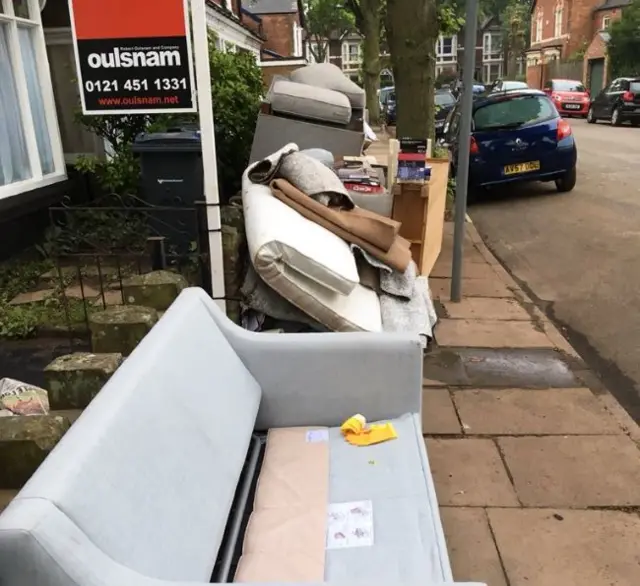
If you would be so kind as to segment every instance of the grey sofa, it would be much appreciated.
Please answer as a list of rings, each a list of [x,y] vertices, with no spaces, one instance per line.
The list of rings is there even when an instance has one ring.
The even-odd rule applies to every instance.
[[[257,467],[257,458],[251,457],[257,430],[302,426],[328,426],[329,475],[327,481],[329,502],[372,501],[375,535],[374,546],[327,550],[324,562],[324,583],[362,584],[375,582],[427,586],[453,584],[419,419],[421,391],[421,346],[418,338],[384,334],[253,334],[234,326],[201,289],[186,289],[134,352],[133,352],[0,517],[0,585],[7,586],[195,586],[209,583],[213,572],[232,563],[227,551],[230,536],[239,536],[240,522],[230,511],[247,491],[238,489],[250,467]],[[341,438],[337,427],[347,416],[360,412],[370,420],[394,419],[399,439],[370,447],[351,447]]]

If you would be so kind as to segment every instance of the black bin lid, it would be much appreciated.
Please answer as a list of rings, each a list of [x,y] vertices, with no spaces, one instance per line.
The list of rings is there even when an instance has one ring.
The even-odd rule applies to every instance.
[[[133,145],[133,152],[139,153],[144,152],[201,152],[201,136],[199,130],[187,130],[179,128],[177,129],[170,129],[165,132],[144,133],[140,133],[136,138]]]

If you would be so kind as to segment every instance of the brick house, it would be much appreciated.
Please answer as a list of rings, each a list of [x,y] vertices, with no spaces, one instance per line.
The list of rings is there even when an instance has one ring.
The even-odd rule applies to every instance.
[[[341,68],[345,75],[355,82],[359,82],[363,56],[362,49],[362,37],[357,31],[333,32],[329,38],[325,40],[320,40],[313,38],[307,38],[306,42],[307,48],[307,54],[309,62],[317,62],[317,55],[324,54],[324,62],[333,64]],[[383,49],[380,56],[384,58],[388,57],[388,53]],[[325,46],[320,47],[321,44]]]
[[[505,73],[504,62],[505,58],[502,46],[502,28],[498,17],[492,16],[484,19],[478,26],[475,48],[475,69],[474,76],[476,80],[486,84],[490,83],[502,77]],[[464,27],[454,37],[440,37],[436,47],[436,76],[447,70],[461,73],[464,59]],[[521,73],[519,69],[517,74]]]
[[[583,64],[583,79],[593,96],[605,87],[609,79],[609,66],[607,54],[607,44],[610,38],[608,31],[610,24],[621,17],[624,7],[630,4],[630,0],[606,0],[595,8],[592,14],[592,39],[586,51]]]
[[[501,46],[501,39],[502,35],[500,23],[496,17],[489,17],[479,25],[476,43],[476,78],[486,83],[502,77],[504,57]],[[362,62],[362,37],[356,32],[349,32],[340,34],[336,33],[323,43],[329,48],[325,53],[325,61],[333,63],[340,67],[353,81],[358,81]],[[463,45],[464,29],[456,35],[450,36],[440,36],[436,44],[436,76],[449,72],[453,75],[457,74],[462,65],[464,49]],[[315,61],[314,55],[318,53],[315,47],[320,41],[308,39],[307,44],[311,46],[307,52],[309,61]],[[381,57],[388,59],[388,52],[383,48]],[[384,74],[390,73],[388,69],[383,68]]]
[[[554,62],[564,62],[584,52],[593,38],[593,14],[602,0],[533,0],[531,7],[531,37],[530,48],[527,52],[527,83],[533,87],[542,87],[549,75],[549,70],[554,70],[548,66]]]
[[[242,22],[248,27],[262,35],[264,40],[260,53],[260,63],[263,70],[263,75],[266,86],[270,85],[272,77],[276,75],[285,75],[297,68],[307,64],[306,53],[304,42],[304,31],[305,21],[302,0],[242,0]]]

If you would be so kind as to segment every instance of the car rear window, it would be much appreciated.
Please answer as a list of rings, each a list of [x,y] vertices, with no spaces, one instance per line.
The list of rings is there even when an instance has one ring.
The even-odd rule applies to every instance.
[[[435,104],[438,106],[446,106],[453,105],[456,101],[452,94],[448,92],[441,93],[435,93]]]
[[[553,82],[553,89],[557,91],[576,92],[585,92],[586,89],[582,83],[577,81],[565,80],[557,80]]]
[[[531,123],[547,120],[557,116],[557,112],[549,99],[544,96],[531,95],[507,97],[481,106],[473,114],[474,127],[475,131],[504,128],[512,128]]]
[[[640,93],[640,80],[635,80],[630,82],[630,91],[636,93]]]

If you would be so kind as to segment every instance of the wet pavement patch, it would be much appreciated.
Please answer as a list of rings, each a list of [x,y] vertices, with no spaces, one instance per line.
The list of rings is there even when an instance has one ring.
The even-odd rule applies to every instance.
[[[490,387],[539,388],[568,388],[580,386],[563,354],[555,349],[494,349],[460,348],[455,350],[445,349],[436,349],[425,357],[423,378],[442,382],[444,385],[459,386]]]

